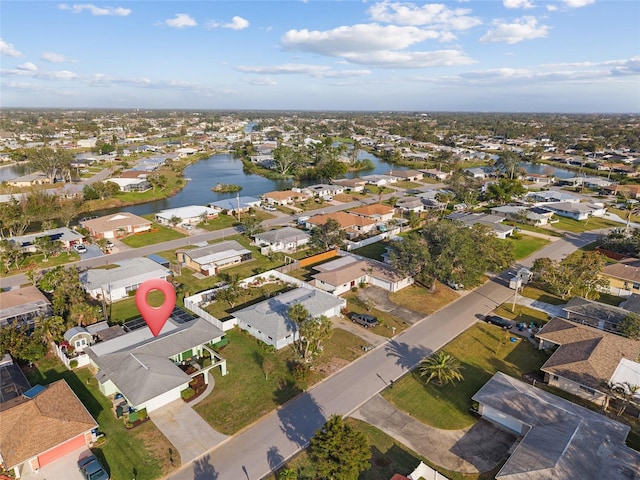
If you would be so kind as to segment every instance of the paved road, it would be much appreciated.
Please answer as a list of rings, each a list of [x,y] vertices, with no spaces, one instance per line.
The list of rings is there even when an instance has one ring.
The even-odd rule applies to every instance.
[[[436,313],[426,318],[384,343],[316,386],[262,419],[169,477],[172,480],[194,480],[204,478],[215,478],[219,480],[261,479],[307,445],[315,430],[321,426],[331,414],[346,415],[354,411],[394,381],[413,368],[423,357],[440,348],[496,307],[513,297],[513,291],[506,286],[509,273],[505,272]],[[591,233],[556,241],[534,255],[561,258],[571,251],[591,242],[598,235]],[[522,265],[532,264],[534,258],[528,258]]]

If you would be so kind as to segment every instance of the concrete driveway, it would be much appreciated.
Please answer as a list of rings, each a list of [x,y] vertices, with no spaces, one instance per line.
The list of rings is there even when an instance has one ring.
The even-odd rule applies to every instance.
[[[180,453],[181,463],[185,464],[192,461],[225,440],[227,436],[216,431],[186,403],[181,400],[177,400],[161,408],[153,411],[149,415],[155,424]]]
[[[359,408],[351,416],[369,423],[390,435],[440,467],[466,474],[472,474],[491,470],[504,460],[517,438],[515,434],[502,429],[485,420],[478,420],[473,426],[459,430],[441,430],[423,424],[407,414],[397,409],[378,394]]]
[[[84,477],[80,471],[77,464],[79,459],[91,455],[91,451],[86,447],[82,447],[67,454],[55,461],[39,469],[37,473],[31,471],[21,472],[21,480],[52,480],[56,479],[75,480],[84,480]]]
[[[358,295],[361,299],[370,301],[379,309],[405,321],[407,323],[412,325],[424,318],[424,314],[408,309],[391,301],[389,298],[389,292],[379,287],[372,286],[368,286],[365,288],[358,290]]]
[[[387,340],[386,337],[376,334],[375,331],[378,328],[384,328],[379,326],[373,329],[366,328],[353,322],[345,317],[339,316],[341,317],[336,316],[331,319],[335,327],[349,332],[359,337],[363,340],[363,345],[367,345],[378,346]]]

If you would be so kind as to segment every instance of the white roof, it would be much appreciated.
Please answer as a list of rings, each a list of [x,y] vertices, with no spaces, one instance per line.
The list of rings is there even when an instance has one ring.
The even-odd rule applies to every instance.
[[[613,384],[627,382],[631,385],[636,385],[640,386],[640,363],[623,358],[618,365],[609,382]],[[640,400],[640,391],[634,395],[635,400]]]
[[[155,215],[158,217],[169,220],[174,216],[179,218],[183,220],[191,218],[195,218],[201,216],[203,213],[207,215],[212,215],[216,214],[216,210],[205,206],[195,205],[189,205],[191,206],[180,207],[171,209],[163,210]]]
[[[127,186],[130,185],[143,183],[148,181],[144,178],[111,178],[107,180],[107,181],[115,183],[121,187]]]

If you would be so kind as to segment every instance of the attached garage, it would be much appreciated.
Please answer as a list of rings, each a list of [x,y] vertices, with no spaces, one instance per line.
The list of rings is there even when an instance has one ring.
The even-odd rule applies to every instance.
[[[85,442],[85,435],[80,435],[49,450],[37,456],[39,466],[42,467],[48,464],[64,455],[84,446],[89,442]]]
[[[519,434],[523,434],[527,429],[526,425],[514,418],[486,405],[482,405],[480,411],[481,415],[485,418],[490,420],[502,426]]]

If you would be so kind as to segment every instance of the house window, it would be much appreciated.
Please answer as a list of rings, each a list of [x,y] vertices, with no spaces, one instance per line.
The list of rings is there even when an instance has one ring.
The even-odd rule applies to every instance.
[[[640,290],[640,283],[635,283],[634,281],[633,285],[633,289],[636,290]]]
[[[125,292],[128,294],[132,292],[137,290],[140,285],[139,283],[130,286],[126,286],[125,288]]]
[[[553,375],[553,380],[556,381],[560,378],[556,375]]]

